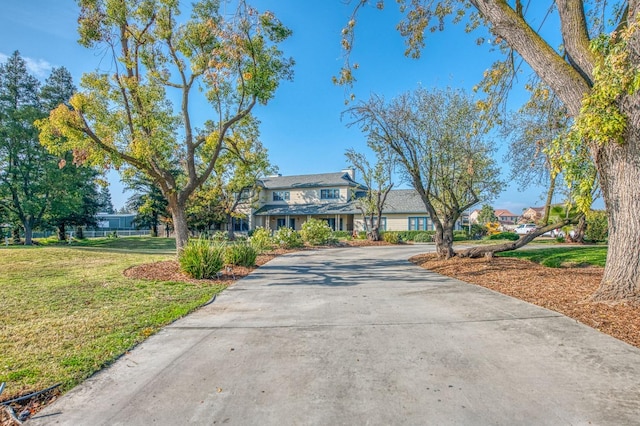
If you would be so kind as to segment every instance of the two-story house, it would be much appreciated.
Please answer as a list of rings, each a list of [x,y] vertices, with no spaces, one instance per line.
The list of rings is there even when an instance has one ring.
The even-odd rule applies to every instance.
[[[261,189],[258,201],[259,208],[253,212],[253,228],[260,226],[274,230],[283,227],[289,227],[296,230],[300,230],[302,224],[310,218],[314,218],[326,221],[332,229],[350,231],[354,229],[354,218],[359,212],[354,203],[357,192],[367,190],[364,186],[355,181],[355,171],[350,168],[337,173],[332,173],[290,176],[270,176],[261,180]]]
[[[248,226],[251,230],[259,226],[273,231],[285,226],[299,231],[303,223],[312,218],[323,220],[334,230],[349,231],[365,231],[365,223],[361,212],[357,206],[357,197],[367,191],[366,187],[356,181],[354,169],[346,169],[337,173],[331,173],[293,176],[271,176],[261,180],[261,190],[255,207],[249,215]],[[418,193],[412,189],[393,190],[388,194],[381,219],[380,229],[388,231],[423,230],[433,230],[434,226]],[[459,223],[456,228],[462,228]]]

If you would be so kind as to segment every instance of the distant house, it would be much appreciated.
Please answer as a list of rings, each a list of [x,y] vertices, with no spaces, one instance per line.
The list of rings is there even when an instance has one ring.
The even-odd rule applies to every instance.
[[[495,209],[494,213],[503,229],[508,229],[514,227],[518,222],[519,216],[505,209]],[[470,213],[469,218],[472,224],[474,223],[478,223],[478,218],[480,210],[476,209]]]
[[[517,223],[534,223],[542,219],[544,215],[545,207],[530,207],[524,211],[520,217]]]
[[[495,209],[495,213],[501,226],[505,229],[511,228],[515,226],[518,222],[519,216],[505,209]]]
[[[97,224],[95,228],[97,230],[106,231],[129,230],[134,230],[135,228],[134,222],[136,214],[132,213],[118,214],[98,213],[96,216],[96,220]]]

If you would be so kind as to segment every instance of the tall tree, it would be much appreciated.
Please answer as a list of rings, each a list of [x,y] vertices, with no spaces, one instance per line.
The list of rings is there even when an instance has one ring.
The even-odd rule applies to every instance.
[[[101,185],[98,194],[98,199],[99,211],[105,213],[112,214],[115,212],[111,196],[108,185],[104,184],[105,185]]]
[[[498,220],[493,207],[489,204],[483,204],[477,218],[478,222],[483,225],[494,222],[497,222]]]
[[[28,73],[25,62],[16,50],[0,67],[0,166],[0,201],[13,219],[12,222],[19,222],[25,232],[25,244],[31,245],[33,228],[40,225],[47,208],[50,197],[56,163],[54,159],[38,142],[38,133],[32,122],[43,116],[42,108],[39,97],[39,81]]]
[[[502,184],[499,178],[499,169],[491,158],[492,148],[484,133],[479,112],[472,100],[461,91],[419,89],[413,92],[405,93],[388,103],[380,96],[372,96],[368,101],[362,102],[348,110],[354,119],[352,123],[360,126],[367,134],[370,145],[380,152],[389,149],[396,158],[407,180],[419,194],[435,227],[436,251],[441,258],[453,257],[453,231],[456,222],[463,212],[480,201],[491,199],[501,190]]]
[[[557,13],[560,25],[556,33],[533,23],[532,16],[541,7],[525,8],[521,0],[510,3],[503,0],[401,0],[406,19],[398,26],[407,39],[409,55],[418,56],[424,45],[425,29],[443,29],[447,15],[457,16],[456,21],[473,7],[471,25],[486,25],[498,44],[502,44],[509,55],[507,60],[492,70],[499,74],[501,69],[511,72],[517,68],[513,60],[518,54],[558,96],[576,122],[574,137],[567,139],[573,146],[588,151],[596,167],[609,221],[609,245],[606,264],[601,285],[594,295],[594,300],[640,299],[640,247],[637,243],[637,236],[640,232],[640,197],[637,183],[640,179],[640,98],[640,48],[639,19],[640,1],[610,1],[557,0],[549,3],[548,14]],[[584,212],[592,192],[593,179],[585,179],[578,203]],[[355,19],[346,27],[344,46],[350,50]],[[354,80],[348,63],[338,80],[344,84]],[[562,46],[554,49],[547,40],[562,40]],[[358,0],[356,10],[367,4],[372,0]],[[376,1],[378,7],[384,6],[384,0]]]
[[[71,153],[67,153],[60,163],[59,170],[55,171],[50,188],[52,195],[49,200],[49,204],[43,217],[43,221],[57,229],[58,239],[62,241],[66,240],[68,226],[78,227],[96,225],[96,215],[100,210],[96,180],[98,179],[98,174],[93,168],[73,165]]]
[[[393,157],[388,146],[386,152],[376,145],[373,140],[368,141],[376,150],[376,163],[372,166],[365,155],[352,149],[347,150],[345,154],[348,160],[355,169],[359,171],[360,175],[360,181],[367,187],[365,195],[357,198],[356,205],[362,214],[366,228],[367,239],[373,241],[380,241],[380,228],[383,212],[387,197],[394,185],[392,181],[392,174],[394,166]]]
[[[128,211],[136,213],[135,224],[137,228],[149,228],[153,237],[158,237],[159,224],[168,222],[167,217],[171,216],[168,210],[168,203],[162,192],[154,182],[139,172],[125,177],[124,181],[126,188],[135,192],[127,201],[125,207]]]
[[[51,194],[46,211],[43,217],[46,223],[57,228],[59,240],[66,240],[66,226],[83,226],[95,224],[95,216],[99,209],[99,203],[96,182],[98,178],[98,172],[92,168],[73,164],[73,158],[70,152],[65,152],[58,160],[58,168],[52,168],[52,176],[49,189]],[[53,68],[51,75],[46,80],[40,91],[40,100],[43,111],[43,116],[61,104],[67,104],[76,91],[71,74],[65,67]]]
[[[257,103],[266,104],[272,97],[280,81],[291,77],[293,60],[284,58],[277,45],[291,34],[270,12],[259,13],[243,0],[238,1],[236,12],[230,16],[220,13],[220,1],[202,0],[192,4],[190,20],[177,20],[180,11],[178,3],[161,0],[78,0],[81,10],[79,21],[80,43],[87,47],[104,48],[113,55],[112,75],[96,72],[84,75],[80,92],[72,98],[71,108],[62,106],[53,111],[48,119],[39,123],[42,143],[55,153],[72,149],[77,160],[95,164],[120,166],[123,162],[146,174],[158,185],[168,202],[175,230],[177,252],[181,251],[190,236],[184,210],[192,193],[208,179],[217,164],[225,137],[234,125],[249,114]],[[215,120],[197,131],[192,122],[192,99],[199,87],[214,110]],[[169,90],[177,91],[181,104],[174,109]],[[179,179],[171,172],[177,163],[184,169]],[[67,137],[63,143],[57,137],[58,133]]]

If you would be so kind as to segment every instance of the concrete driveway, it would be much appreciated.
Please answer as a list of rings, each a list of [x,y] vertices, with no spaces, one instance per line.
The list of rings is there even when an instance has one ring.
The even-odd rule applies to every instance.
[[[621,425],[640,424],[640,350],[551,311],[418,268],[405,259],[429,249],[429,245],[337,249],[301,252],[279,257],[228,289],[212,304],[162,330],[102,372],[77,387],[31,420],[28,424],[109,425],[187,425],[391,425],[525,425]]]

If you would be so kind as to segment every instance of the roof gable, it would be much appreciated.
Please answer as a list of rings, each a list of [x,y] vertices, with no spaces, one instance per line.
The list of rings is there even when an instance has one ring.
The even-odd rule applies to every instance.
[[[261,179],[263,187],[267,189],[286,189],[343,186],[362,187],[362,185],[352,180],[348,173],[344,172],[338,172],[336,173],[313,174],[307,175],[285,176],[266,177]]]
[[[426,214],[426,208],[420,196],[416,190],[412,189],[408,189],[404,190],[392,190],[388,193],[383,210],[383,214],[385,213],[389,214],[394,213],[415,213]]]

